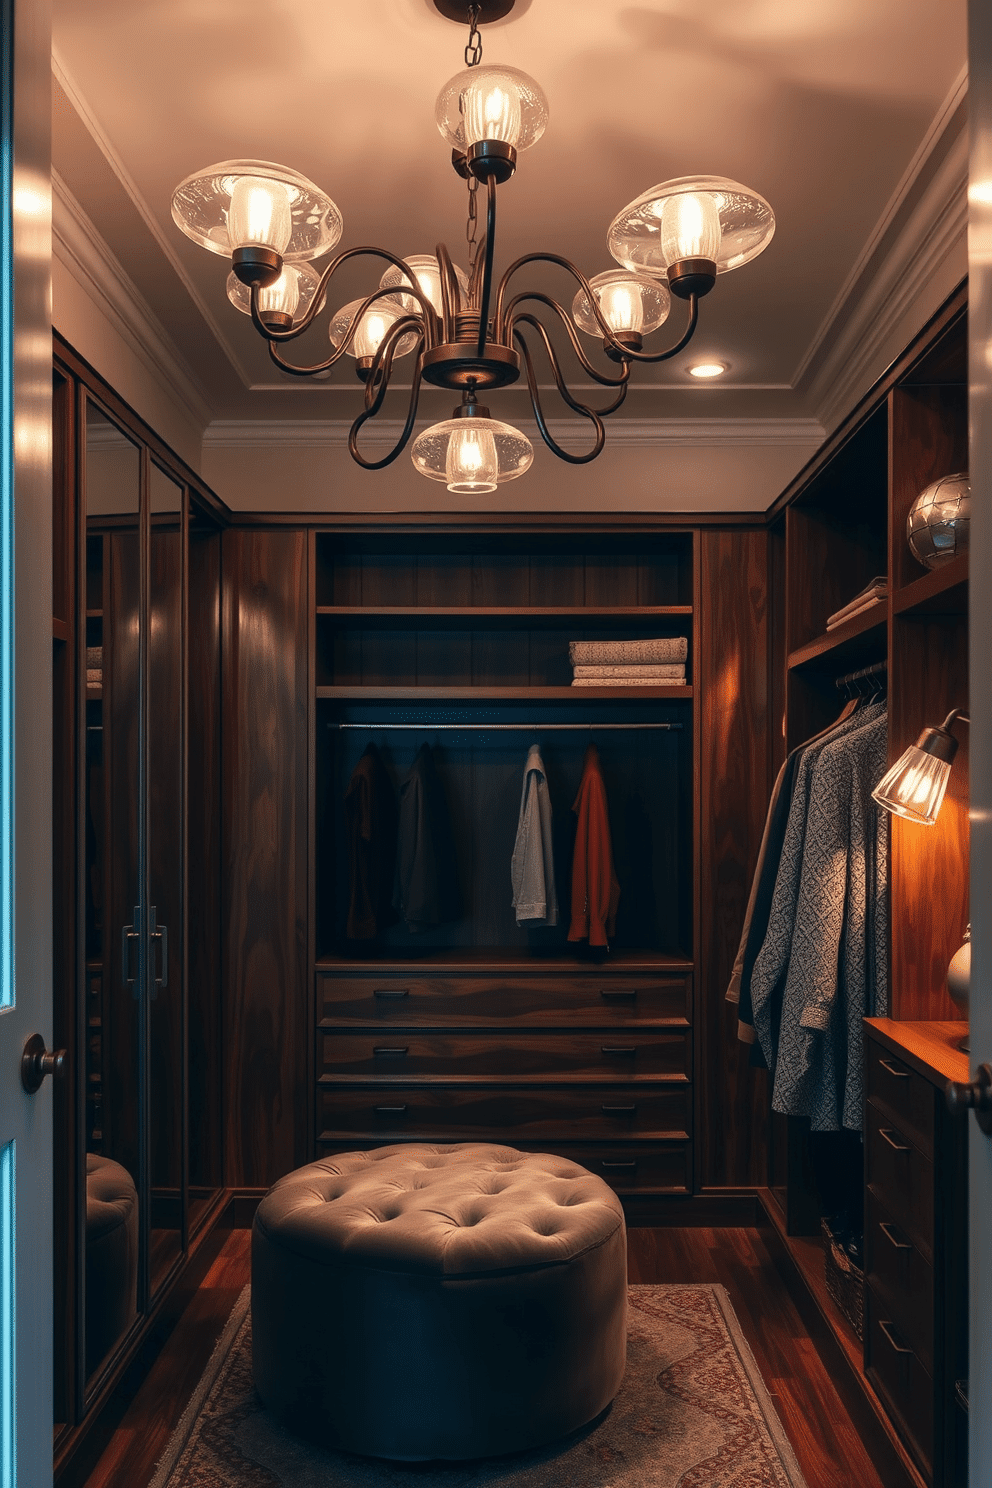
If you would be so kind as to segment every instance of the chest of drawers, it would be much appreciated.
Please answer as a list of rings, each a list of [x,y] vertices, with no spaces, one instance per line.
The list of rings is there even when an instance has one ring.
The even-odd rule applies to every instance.
[[[967,1242],[966,1127],[948,1114],[942,1092],[947,1078],[967,1079],[967,1059],[955,1049],[963,1024],[904,1024],[869,1019],[866,1043],[865,1371],[924,1477],[937,1488],[965,1488],[960,1465],[961,1412],[955,1385],[967,1374]]]
[[[620,1194],[687,1193],[692,1185],[692,1084],[691,971],[687,963],[642,958],[636,966],[556,961],[502,964],[467,962],[443,965],[347,962],[318,966],[316,977],[316,1142],[318,1154],[406,1141],[484,1141],[567,1155],[605,1178]]]

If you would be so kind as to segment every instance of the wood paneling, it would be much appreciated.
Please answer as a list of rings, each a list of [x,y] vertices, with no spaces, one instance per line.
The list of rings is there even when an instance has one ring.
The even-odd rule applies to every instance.
[[[895,389],[890,396],[891,551],[890,562],[891,587],[897,590],[926,574],[928,570],[912,556],[906,537],[906,523],[911,506],[923,489],[937,478],[968,469],[967,383],[963,380],[960,385],[905,386]]]
[[[226,1082],[226,1174],[229,1185],[265,1186],[306,1160],[309,1050],[311,1043],[307,1005],[307,833],[308,787],[307,544],[304,532],[285,530],[225,531],[223,553],[226,648],[223,685],[225,924],[224,1019]]]
[[[768,683],[768,539],[765,533],[704,531],[700,537],[701,601],[697,632],[701,772],[700,901],[700,992],[697,1001],[699,1115],[703,1186],[734,1186],[763,1183],[767,1120],[765,1077],[748,1065],[748,1049],[738,1041],[736,1008],[724,1000],[739,942],[770,791],[770,701]]]

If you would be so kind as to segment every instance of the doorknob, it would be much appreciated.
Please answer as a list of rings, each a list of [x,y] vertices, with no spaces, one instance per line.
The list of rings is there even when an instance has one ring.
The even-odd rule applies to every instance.
[[[65,1073],[67,1050],[48,1051],[45,1047],[45,1041],[39,1033],[30,1037],[24,1047],[21,1063],[21,1078],[24,1089],[29,1093],[36,1093],[46,1076],[51,1075],[61,1077]]]
[[[992,1136],[992,1066],[984,1064],[979,1067],[974,1081],[967,1083],[948,1082],[945,1088],[945,1097],[948,1108],[952,1114],[962,1114],[969,1109],[973,1109],[980,1128],[988,1136]]]

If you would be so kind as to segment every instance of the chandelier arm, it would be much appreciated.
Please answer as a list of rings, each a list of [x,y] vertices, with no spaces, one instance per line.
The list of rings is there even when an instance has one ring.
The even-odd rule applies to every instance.
[[[411,394],[406,421],[398,442],[386,456],[377,461],[366,460],[359,451],[357,441],[361,428],[373,415],[373,410],[365,409],[355,420],[349,433],[348,447],[353,460],[366,470],[376,470],[383,469],[394,461],[407,445],[414,427],[419,400],[422,370],[422,353],[418,355],[412,381]]]
[[[577,333],[568,314],[560,304],[550,297],[540,292],[528,291],[514,297],[506,309],[505,318],[507,335],[512,337],[512,330],[516,320],[529,317],[517,316],[513,313],[518,305],[530,301],[541,303],[554,311],[560,318],[568,336],[574,352],[584,369],[594,380],[607,387],[619,387],[625,385],[629,379],[629,366],[624,360],[624,370],[615,378],[601,372],[587,359]]]
[[[442,323],[443,342],[450,345],[456,338],[456,317],[461,308],[461,299],[460,290],[449,252],[445,244],[440,243],[436,245],[435,254],[439,267],[440,286],[443,310]]]
[[[481,359],[484,355],[488,332],[489,308],[492,286],[493,264],[495,248],[497,182],[495,175],[490,174],[487,178],[488,201],[487,206],[487,221],[482,288],[479,305],[480,317],[478,339],[478,355]]]
[[[396,290],[380,288],[367,298],[356,311],[340,344],[328,359],[317,364],[306,366],[300,366],[289,363],[277,352],[274,340],[267,336],[270,358],[282,370],[294,376],[307,377],[330,370],[345,354],[359,322],[368,309],[380,298],[394,294]],[[428,325],[433,329],[434,309],[429,306],[429,316],[411,315],[401,318],[404,325],[409,329],[416,329],[424,335],[425,345],[430,345],[430,339],[424,328]],[[252,292],[254,306],[255,288]]]
[[[596,428],[596,439],[593,449],[586,454],[578,455],[570,453],[557,444],[551,435],[543,414],[533,362],[525,339],[519,330],[514,329],[514,338],[522,352],[526,371],[528,388],[533,410],[540,434],[547,447],[559,458],[571,464],[591,463],[601,453],[605,443],[605,428],[599,415],[590,409],[577,408]]]
[[[650,364],[662,362],[673,357],[683,350],[693,337],[698,323],[698,295],[692,294],[689,298],[689,320],[686,330],[678,342],[670,348],[660,353],[647,353],[624,349],[624,356],[632,362]]]
[[[559,394],[567,405],[584,417],[594,412],[598,417],[604,417],[615,411],[624,401],[629,384],[627,377],[622,380],[618,396],[605,408],[593,409],[586,404],[580,403],[571,393],[563,375],[554,345],[546,328],[534,315],[524,313],[511,320],[511,329],[516,335],[516,326],[521,322],[531,325],[540,337],[547,355]]]
[[[371,246],[363,246],[346,250],[335,257],[321,275],[310,305],[299,322],[285,331],[267,326],[259,317],[257,305],[257,287],[251,287],[251,317],[257,331],[270,343],[286,342],[297,338],[309,327],[322,307],[326,288],[337,269],[349,259],[360,256],[372,256],[400,269],[405,277],[413,280],[409,287],[403,286],[403,293],[413,295],[419,302],[432,332],[435,313],[431,304],[420,288],[405,261],[387,250]],[[396,290],[384,290],[380,288],[367,301],[360,314],[381,295],[395,295]],[[349,340],[354,328],[354,322],[344,345]],[[325,370],[322,364],[317,370]],[[428,344],[434,344],[432,337]]]
[[[401,318],[392,324],[380,344],[372,360],[365,386],[365,407],[369,417],[375,416],[381,407],[392,373],[393,362],[400,339],[411,331],[417,334],[417,350],[418,362],[424,349],[423,323],[419,316],[411,314]]]

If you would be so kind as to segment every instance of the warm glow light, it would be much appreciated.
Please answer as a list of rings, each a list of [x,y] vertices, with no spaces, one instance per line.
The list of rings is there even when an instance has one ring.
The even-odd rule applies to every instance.
[[[872,792],[874,799],[892,814],[926,825],[934,825],[945,795],[951,767],[949,763],[926,753],[916,746],[910,746]]]
[[[450,437],[446,460],[447,490],[461,494],[482,494],[497,490],[498,462],[493,434],[484,429],[470,427],[457,430]]]
[[[606,284],[597,291],[600,306],[610,327],[614,332],[629,331],[641,333],[644,321],[642,293],[635,280]]]
[[[499,140],[516,148],[521,128],[521,109],[519,92],[514,88],[486,79],[481,86],[470,86],[465,89],[462,102],[466,144],[471,145],[486,140]]]
[[[234,183],[228,214],[228,230],[232,249],[262,246],[281,254],[285,252],[292,234],[292,210],[287,190],[280,182],[256,177],[241,177]]]
[[[982,181],[973,183],[969,186],[968,193],[969,200],[983,205],[992,205],[992,181]]]
[[[707,380],[721,376],[726,370],[725,364],[715,362],[697,364],[688,368],[689,374],[700,380]]]
[[[681,193],[667,197],[660,203],[661,245],[664,258],[669,266],[686,260],[699,259],[717,262],[721,240],[721,229],[719,212],[713,197],[705,193]]]

